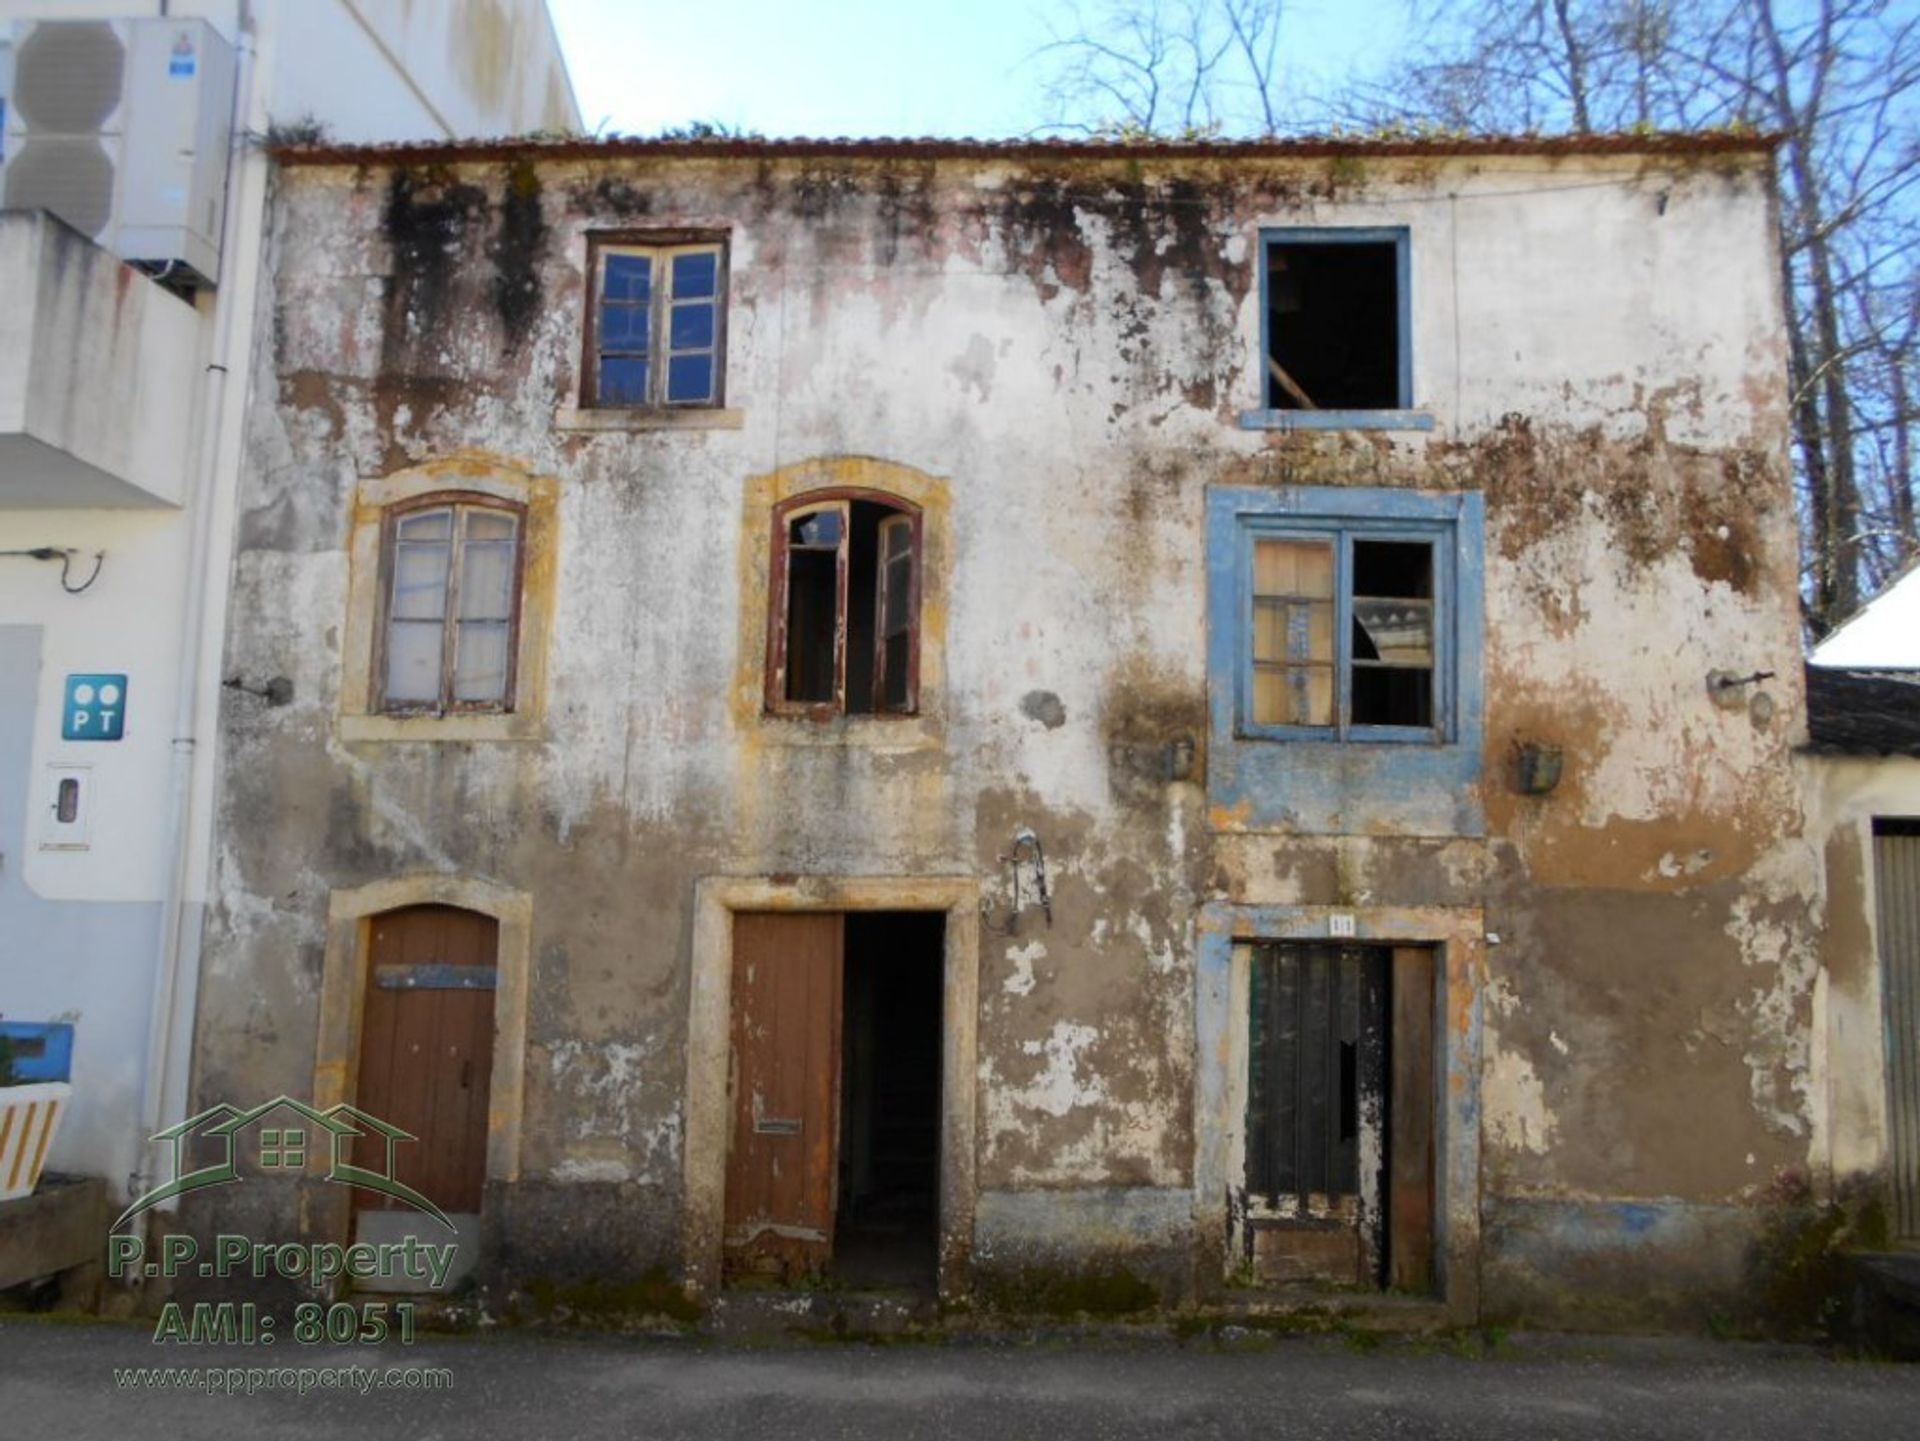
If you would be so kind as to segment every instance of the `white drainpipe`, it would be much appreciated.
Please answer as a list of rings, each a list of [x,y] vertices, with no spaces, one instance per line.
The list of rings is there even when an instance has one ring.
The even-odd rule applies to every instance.
[[[238,35],[238,66],[213,352],[207,367],[201,426],[196,438],[192,482],[193,526],[181,626],[183,652],[171,754],[167,822],[171,848],[170,878],[161,914],[141,1111],[142,1157],[128,1184],[133,1196],[155,1185],[155,1151],[145,1138],[184,1116],[185,1085],[170,1106],[167,1088],[176,1065],[174,1040],[184,1018],[190,1023],[197,997],[198,949],[186,933],[187,893],[194,872],[198,779],[212,763],[211,746],[201,746],[216,716],[245,405],[226,405],[235,379],[245,396],[261,259],[265,246],[265,203],[270,161],[257,147],[270,122],[267,101],[271,32],[263,45],[257,21]]]

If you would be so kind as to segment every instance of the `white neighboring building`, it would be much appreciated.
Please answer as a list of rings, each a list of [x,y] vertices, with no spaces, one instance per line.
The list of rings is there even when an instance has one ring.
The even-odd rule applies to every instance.
[[[48,1161],[52,1169],[107,1177],[113,1194],[144,1189],[153,1158],[144,1138],[182,1114],[208,868],[214,751],[238,469],[254,347],[273,339],[256,321],[270,165],[260,138],[308,128],[350,142],[579,131],[580,119],[545,0],[184,0],[142,5],[60,0],[0,0],[0,95],[7,117],[0,271],[9,302],[0,316],[0,892],[0,1017],[75,1023],[74,1099]],[[63,735],[70,693],[96,707],[84,723],[98,731],[120,685],[119,739]],[[277,1019],[262,1012],[249,1023],[270,1035]]]
[[[1920,982],[1920,566],[1911,567],[1812,650],[1807,673],[1809,741],[1806,758],[1808,836],[1823,845],[1826,871],[1826,948],[1829,982],[1817,1020],[1828,1052],[1834,1171],[1886,1177],[1885,1199],[1896,1236],[1920,1232]]]
[[[1816,646],[1808,657],[1814,666],[1875,670],[1920,669],[1920,564],[1909,568]]]

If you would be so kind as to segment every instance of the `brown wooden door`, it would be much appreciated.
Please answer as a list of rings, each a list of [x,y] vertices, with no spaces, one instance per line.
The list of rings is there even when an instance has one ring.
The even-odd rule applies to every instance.
[[[484,1182],[494,1024],[497,922],[490,917],[448,906],[424,905],[387,912],[374,918],[355,1105],[418,1138],[397,1145],[394,1176],[450,1213],[479,1213]],[[372,1136],[355,1142],[355,1164],[385,1169],[384,1141]],[[404,1203],[357,1191],[360,1209],[393,1208]]]
[[[732,1055],[730,1087],[733,1120],[726,1186],[726,1260],[728,1273],[777,1275],[789,1282],[819,1275],[830,1261],[834,1224],[843,965],[843,918],[838,914],[742,914],[735,915],[732,984]]]

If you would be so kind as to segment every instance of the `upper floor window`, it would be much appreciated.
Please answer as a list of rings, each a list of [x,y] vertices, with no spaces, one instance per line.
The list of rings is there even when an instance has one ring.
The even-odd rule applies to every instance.
[[[379,709],[389,712],[511,711],[513,704],[520,603],[523,509],[485,496],[444,495],[429,497],[389,514],[383,539],[384,601],[377,660]]]
[[[1441,639],[1446,635],[1446,555],[1434,530],[1378,530],[1341,526],[1299,530],[1290,525],[1283,530],[1250,527],[1245,730],[1251,734],[1298,732],[1328,738],[1431,739],[1442,727]]]
[[[601,408],[719,407],[723,402],[726,247],[721,238],[659,235],[594,241],[590,247],[593,299],[587,328],[585,404]]]
[[[774,509],[766,704],[770,711],[823,717],[838,714],[913,714],[918,704],[921,520],[919,509],[898,498],[867,490],[802,495]]]
[[[1288,228],[1263,230],[1260,247],[1262,308],[1261,409],[1243,416],[1243,424],[1308,428],[1429,428],[1431,417],[1413,412],[1409,232],[1403,228]]]
[[[1482,833],[1484,497],[1478,492],[1435,493],[1395,487],[1215,487],[1208,490],[1208,802],[1226,828],[1320,834],[1474,835]]]

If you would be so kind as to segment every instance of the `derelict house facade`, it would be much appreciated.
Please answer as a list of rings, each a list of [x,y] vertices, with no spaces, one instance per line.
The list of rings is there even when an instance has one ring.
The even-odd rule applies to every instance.
[[[227,693],[216,891],[200,986],[195,1097],[345,1100],[431,1138],[401,1171],[461,1218],[482,1283],[505,1288],[664,1271],[707,1293],[739,1277],[935,1278],[949,1297],[1069,1293],[1076,1278],[1123,1277],[1169,1299],[1315,1284],[1424,1294],[1448,1314],[1580,1321],[1678,1313],[1735,1295],[1768,1190],[1783,1172],[1828,1177],[1836,1127],[1816,1041],[1822,879],[1788,758],[1803,728],[1781,321],[1761,142],[1701,140],[1102,146],[719,141],[284,150],[240,511],[227,670],[256,691],[285,676],[291,702]],[[373,1237],[411,1220],[242,1186],[206,1196],[196,1224]]]

